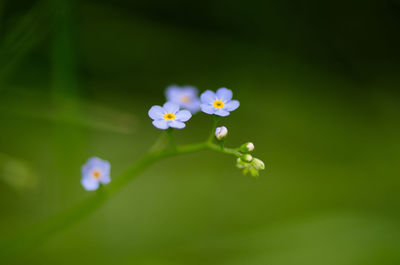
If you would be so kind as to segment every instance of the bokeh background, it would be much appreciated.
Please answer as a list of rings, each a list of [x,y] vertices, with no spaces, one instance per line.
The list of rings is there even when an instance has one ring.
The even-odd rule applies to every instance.
[[[80,186],[80,166],[93,154],[112,162],[112,177],[116,178],[151,146],[161,132],[152,127],[147,112],[150,106],[163,103],[165,86],[172,84],[196,86],[202,91],[226,86],[234,91],[234,96],[242,106],[222,122],[230,131],[228,145],[237,146],[251,139],[256,145],[255,155],[266,161],[267,169],[257,180],[243,175],[236,169],[234,157],[206,151],[165,160],[152,167],[107,201],[105,205],[81,222],[58,233],[27,253],[21,253],[13,264],[143,264],[147,265],[236,264],[311,265],[400,264],[400,94],[400,4],[399,0],[325,1],[310,0],[304,1],[152,0],[144,1],[0,0],[0,241],[5,242],[11,237],[93,195]],[[197,114],[177,136],[178,143],[192,143],[206,138],[213,120],[207,115]]]

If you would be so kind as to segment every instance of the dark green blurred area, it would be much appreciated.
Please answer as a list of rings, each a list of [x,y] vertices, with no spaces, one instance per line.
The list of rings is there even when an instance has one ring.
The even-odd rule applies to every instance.
[[[143,264],[147,265],[238,264],[311,265],[400,264],[400,106],[399,102],[400,68],[400,1],[394,1],[241,1],[122,1],[6,1],[2,0],[0,7],[0,241],[71,206],[92,195],[80,186],[80,167],[88,157],[95,155],[111,161],[114,179],[147,151],[160,134],[151,124],[146,112],[152,105],[164,103],[164,88],[172,83],[196,85],[200,91],[227,86],[242,106],[222,122],[229,128],[229,146],[237,146],[247,141],[255,142],[255,155],[265,161],[268,169],[257,180],[242,175],[235,167],[235,158],[207,151],[161,161],[108,201],[105,206],[80,223],[59,233],[31,252],[21,255],[14,264]],[[212,123],[211,117],[200,113],[192,118],[185,129],[176,133],[178,143],[198,142],[207,137]]]

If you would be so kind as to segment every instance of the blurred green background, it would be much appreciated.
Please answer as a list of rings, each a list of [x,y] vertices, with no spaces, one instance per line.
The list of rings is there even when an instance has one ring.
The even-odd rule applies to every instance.
[[[230,133],[227,145],[236,146],[251,140],[256,145],[255,155],[266,161],[267,169],[257,180],[239,173],[233,157],[206,151],[165,160],[152,167],[128,185],[91,216],[48,239],[31,251],[20,255],[12,264],[143,264],[148,265],[237,264],[309,265],[400,264],[400,94],[400,4],[399,0],[333,1],[258,1],[198,0],[100,1],[81,0],[23,1],[0,0],[0,242],[7,242],[7,238],[68,208],[92,195],[80,186],[80,168],[88,157],[95,155],[111,161],[113,179],[145,153],[161,133],[152,126],[147,112],[151,105],[164,103],[164,87],[173,84],[197,86],[200,91],[226,86],[234,91],[234,98],[240,100],[242,106],[223,121]],[[192,118],[185,129],[176,133],[179,144],[197,142],[207,137],[212,122],[210,117],[201,113]]]

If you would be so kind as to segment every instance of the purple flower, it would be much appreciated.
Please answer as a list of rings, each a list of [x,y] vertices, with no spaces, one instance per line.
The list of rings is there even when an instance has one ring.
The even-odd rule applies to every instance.
[[[186,126],[184,122],[188,121],[192,117],[191,113],[187,110],[179,110],[179,105],[169,102],[168,102],[163,105],[163,107],[159,106],[152,106],[148,113],[149,117],[153,120],[153,124],[156,128],[160,129],[165,130],[169,128],[174,128],[181,129]]]
[[[198,93],[197,88],[196,88],[192,86],[183,86],[181,87],[176,85],[172,85],[167,87],[166,92],[166,97],[168,102],[174,103],[180,106],[181,108],[189,110],[192,114],[194,114],[200,110],[200,101],[198,97]]]
[[[111,181],[110,176],[110,164],[109,162],[96,157],[92,157],[87,161],[85,165],[83,165],[81,169],[82,171],[82,175],[81,184],[86,190],[90,191],[98,189],[100,184],[106,184]]]
[[[220,116],[229,116],[230,112],[238,108],[240,104],[238,100],[232,100],[232,91],[226,88],[219,88],[215,94],[213,91],[208,90],[201,94],[200,98],[201,100],[201,110],[208,114],[214,114]]]

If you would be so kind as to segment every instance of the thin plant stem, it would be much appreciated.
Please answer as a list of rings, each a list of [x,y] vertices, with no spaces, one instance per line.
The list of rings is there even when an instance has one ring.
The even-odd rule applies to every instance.
[[[212,143],[207,143],[207,145],[208,149],[219,152],[227,154],[233,155],[240,158],[241,156],[242,158],[243,154],[239,152],[239,150],[238,149],[222,147],[219,145]]]
[[[167,144],[167,138],[166,140],[167,135],[163,133],[160,134],[160,135],[151,147],[150,147],[148,152],[152,152],[163,149]]]
[[[215,130],[218,124],[219,120],[219,116],[215,115],[213,115],[213,124],[209,137],[207,141],[208,143],[212,143],[213,140],[215,136]]]
[[[168,135],[172,149],[176,149],[177,147],[174,137],[173,133],[173,129],[172,128],[168,128],[166,131],[166,132]]]
[[[203,150],[211,150],[239,157],[242,155],[235,149],[227,148],[221,149],[218,145],[208,142],[199,142],[201,143],[178,146],[173,149],[166,149],[151,151],[130,167],[123,173],[109,184],[99,189],[96,193],[80,203],[66,210],[60,214],[34,226],[0,245],[0,258],[3,262],[12,260],[24,253],[38,246],[52,236],[63,230],[84,219],[104,204],[107,200],[124,187],[135,178],[139,176],[142,172],[155,163],[166,158],[184,154],[191,153]]]

